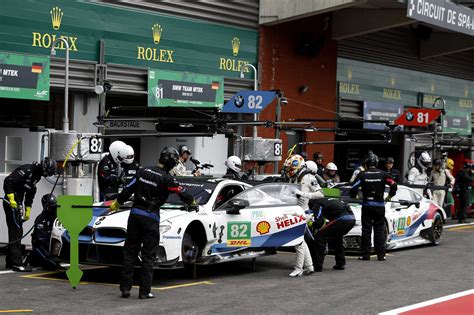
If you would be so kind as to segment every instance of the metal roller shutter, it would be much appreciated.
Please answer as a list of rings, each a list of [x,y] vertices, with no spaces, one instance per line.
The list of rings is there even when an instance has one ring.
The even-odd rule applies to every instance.
[[[164,14],[207,21],[227,25],[240,27],[254,30],[258,28],[259,12],[259,0],[235,1],[156,1],[150,0],[146,1],[124,0],[95,0],[95,2],[100,2],[113,5],[131,7],[151,11],[155,11]]]
[[[94,91],[94,82],[95,62],[84,61],[74,60],[70,60],[69,67],[69,88],[72,90],[79,90]],[[56,58],[51,58],[50,75],[51,88],[64,88],[65,64],[64,59]]]
[[[111,81],[113,87],[110,93],[131,94],[147,94],[147,69],[143,68],[120,65],[114,64],[107,64],[107,79]]]
[[[430,73],[447,76],[470,80],[474,80],[474,51],[468,51],[437,57],[425,59],[418,58],[418,41],[409,28],[400,27],[384,31],[377,32],[342,40],[338,42],[338,57],[341,57],[363,61]]]
[[[363,102],[341,99],[340,101],[339,108],[339,112],[342,117],[351,118],[363,118],[362,103]]]

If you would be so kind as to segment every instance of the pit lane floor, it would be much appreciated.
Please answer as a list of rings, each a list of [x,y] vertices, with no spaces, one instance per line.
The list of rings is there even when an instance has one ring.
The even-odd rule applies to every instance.
[[[134,288],[129,299],[119,298],[119,268],[84,266],[83,283],[74,291],[67,282],[64,272],[46,272],[38,269],[32,273],[0,273],[0,312],[11,311],[42,313],[144,313],[150,312],[195,314],[210,313],[228,314],[249,313],[280,314],[285,313],[310,314],[375,314],[470,289],[474,289],[474,224],[446,228],[441,246],[426,246],[390,252],[386,262],[370,261],[358,261],[355,256],[348,257],[345,271],[332,270],[334,259],[331,255],[326,258],[324,272],[296,278],[287,277],[295,260],[295,253],[281,253],[277,255],[258,259],[255,272],[251,270],[251,261],[245,261],[209,266],[198,267],[198,278],[193,280],[185,270],[156,271],[153,286],[154,300],[137,300],[138,289]],[[0,266],[4,268],[4,256],[0,256]]]

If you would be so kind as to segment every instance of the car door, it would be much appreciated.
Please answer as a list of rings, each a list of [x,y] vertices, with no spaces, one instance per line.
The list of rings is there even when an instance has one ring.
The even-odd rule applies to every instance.
[[[221,253],[223,250],[230,251],[243,247],[255,247],[260,248],[293,246],[302,242],[306,221],[305,215],[303,209],[297,205],[297,199],[294,194],[297,186],[289,184],[277,183],[270,183],[257,186],[247,190],[236,196],[214,211],[219,218],[225,228],[222,242],[227,248],[219,246]]]
[[[391,207],[393,219],[393,232],[392,240],[402,239],[411,236],[412,234],[410,227],[414,224],[414,219],[413,215],[417,209],[414,204],[408,205],[403,205],[403,201],[414,202],[412,193],[410,190],[403,187],[399,187],[396,194],[392,199]],[[402,200],[402,204],[398,203]]]

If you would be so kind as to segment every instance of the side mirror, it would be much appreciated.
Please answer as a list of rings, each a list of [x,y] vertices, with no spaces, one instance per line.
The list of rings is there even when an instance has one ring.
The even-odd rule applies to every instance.
[[[413,203],[418,210],[420,207],[420,202],[417,202]]]
[[[408,206],[410,205],[410,201],[406,200],[399,200],[399,204],[402,206]]]
[[[227,211],[228,214],[238,214],[240,210],[244,208],[249,207],[249,203],[247,200],[241,199],[233,199],[229,201],[228,205],[230,209],[228,210]]]

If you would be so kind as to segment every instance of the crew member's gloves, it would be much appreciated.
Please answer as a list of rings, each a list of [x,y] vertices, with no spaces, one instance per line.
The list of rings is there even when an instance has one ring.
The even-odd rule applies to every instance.
[[[301,190],[297,189],[294,191],[294,195],[298,198],[301,198],[304,194]]]
[[[116,200],[114,200],[109,207],[109,211],[115,211],[119,210],[120,206],[120,203]]]
[[[193,200],[191,203],[186,206],[186,211],[191,212],[193,211],[198,212],[199,210],[199,206],[196,200]]]
[[[199,208],[200,207],[196,204],[192,204],[188,205],[186,210],[189,212],[193,212],[192,211],[198,212]]]
[[[393,196],[388,195],[385,199],[385,203],[386,202],[392,201],[391,200]]]
[[[14,193],[9,193],[11,194],[7,194],[7,197],[9,201],[10,205],[11,208],[14,209],[18,208],[18,205],[15,199],[15,197]]]
[[[30,217],[31,211],[31,206],[26,206],[25,209],[24,221],[28,221]]]

